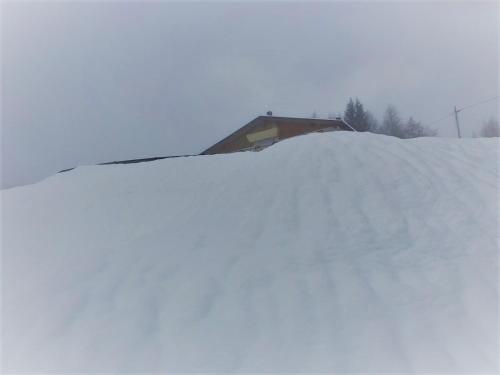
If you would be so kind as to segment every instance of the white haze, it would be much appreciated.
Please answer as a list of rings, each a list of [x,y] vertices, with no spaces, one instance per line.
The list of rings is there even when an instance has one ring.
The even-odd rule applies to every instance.
[[[388,103],[396,105],[404,117],[412,116],[425,123],[451,112],[454,105],[463,106],[498,94],[498,3],[455,2],[319,3],[199,3],[141,2],[132,3],[96,2],[3,2],[2,7],[2,145],[2,187],[31,183],[71,166],[107,161],[161,155],[197,153],[269,108],[279,115],[309,117],[314,110],[322,117],[342,112],[349,96],[357,97],[380,118]],[[497,115],[497,101],[461,113],[463,133],[470,136],[484,120]],[[442,136],[456,136],[453,118],[434,124]]]

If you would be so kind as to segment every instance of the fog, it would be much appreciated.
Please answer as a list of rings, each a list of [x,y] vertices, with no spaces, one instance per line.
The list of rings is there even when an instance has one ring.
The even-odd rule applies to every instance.
[[[155,156],[198,153],[254,118],[271,109],[275,115],[309,117],[315,111],[319,117],[342,113],[349,97],[358,97],[379,120],[388,104],[396,105],[404,119],[410,116],[437,129],[440,136],[457,137],[453,116],[433,124],[452,111],[454,106],[463,107],[498,95],[498,3],[457,2],[317,3],[252,2],[248,3],[186,3],[150,2],[138,3],[88,2],[72,3],[56,2],[22,3],[2,3],[1,88],[1,126],[2,188],[32,183],[66,168],[100,162]],[[498,117],[498,99],[460,112],[463,135],[470,136],[490,117]]]

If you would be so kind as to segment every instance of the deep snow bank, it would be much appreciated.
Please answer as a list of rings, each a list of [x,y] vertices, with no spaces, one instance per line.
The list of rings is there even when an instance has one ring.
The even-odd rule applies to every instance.
[[[404,141],[382,136],[344,132],[303,136],[286,141],[261,152],[173,159],[141,164],[83,167],[30,186],[2,191],[2,262],[3,364],[6,371],[122,372],[183,371],[302,371],[376,372],[399,371],[493,371],[497,369],[498,231],[498,142],[494,140],[421,139]]]

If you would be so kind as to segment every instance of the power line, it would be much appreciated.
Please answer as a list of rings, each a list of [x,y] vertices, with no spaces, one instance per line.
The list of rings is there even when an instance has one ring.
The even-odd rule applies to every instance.
[[[500,96],[496,96],[485,100],[467,106],[457,110],[457,112],[474,107],[478,105],[483,104],[488,102],[499,98]]]
[[[472,104],[466,106],[462,108],[456,110],[457,113],[464,110],[492,101],[496,99],[500,98],[500,96],[497,95],[497,96]],[[454,111],[442,117],[429,123],[428,122],[428,126],[432,125],[450,117],[455,115],[455,111]]]
[[[454,115],[454,112],[452,112],[443,117],[439,119],[433,121],[428,124],[428,126],[432,125],[445,119]]]

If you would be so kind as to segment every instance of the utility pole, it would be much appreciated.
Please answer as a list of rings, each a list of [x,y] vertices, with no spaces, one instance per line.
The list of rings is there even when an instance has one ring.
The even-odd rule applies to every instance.
[[[461,138],[461,133],[459,123],[458,116],[458,112],[460,112],[460,110],[457,110],[456,105],[454,108],[455,119],[457,128],[458,136],[458,138]]]

